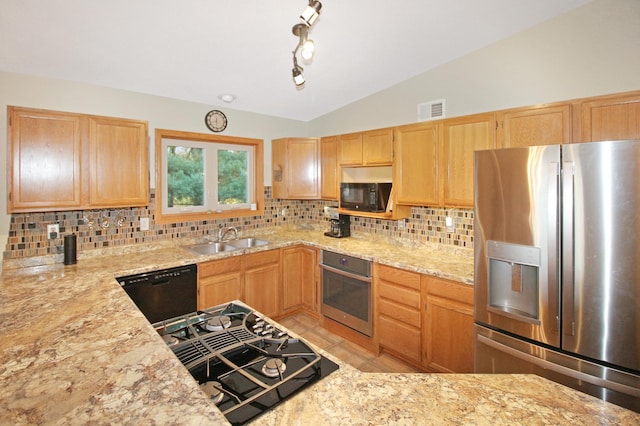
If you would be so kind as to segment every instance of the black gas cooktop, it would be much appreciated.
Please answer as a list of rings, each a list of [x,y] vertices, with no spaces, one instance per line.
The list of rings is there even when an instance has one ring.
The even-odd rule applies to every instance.
[[[274,407],[286,399],[338,369],[338,365],[318,353],[303,340],[291,336],[277,325],[271,323],[245,305],[237,303],[229,303],[156,323],[154,327],[195,379],[233,425],[244,424]]]

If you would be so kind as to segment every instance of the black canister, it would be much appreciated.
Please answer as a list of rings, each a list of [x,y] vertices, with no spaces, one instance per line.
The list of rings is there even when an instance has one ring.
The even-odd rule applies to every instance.
[[[70,235],[64,235],[64,264],[69,265],[76,264],[77,259],[76,258],[76,252],[77,248],[76,239],[75,233]]]

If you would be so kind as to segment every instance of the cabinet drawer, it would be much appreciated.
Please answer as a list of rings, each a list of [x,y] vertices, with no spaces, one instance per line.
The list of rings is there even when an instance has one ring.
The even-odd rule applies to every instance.
[[[399,304],[412,308],[416,310],[420,310],[420,293],[411,289],[406,288],[396,284],[397,283],[380,282],[378,288],[378,297],[382,299],[387,299]]]
[[[420,328],[421,322],[421,314],[419,310],[409,308],[405,306],[382,299],[378,301],[378,312],[379,316],[385,316],[402,322],[417,328]]]
[[[420,282],[420,274],[413,272],[378,264],[377,273],[378,278],[382,281],[392,282],[394,284],[409,288],[419,292],[421,287]]]
[[[391,351],[403,356],[411,360],[419,362],[421,358],[421,345],[420,330],[389,318],[381,316],[378,321],[378,327],[379,343],[383,346]]]
[[[242,267],[242,256],[236,256],[227,259],[217,260],[211,261],[198,264],[198,275],[200,278],[234,271],[241,271]]]
[[[280,255],[280,251],[276,249],[277,250],[271,250],[254,253],[245,255],[245,262],[246,268],[250,268],[267,264],[274,263],[279,263]]]

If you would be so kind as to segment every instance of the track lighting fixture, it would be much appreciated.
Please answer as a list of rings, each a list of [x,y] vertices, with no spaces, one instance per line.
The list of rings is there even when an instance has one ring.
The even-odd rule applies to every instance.
[[[313,0],[309,0],[308,5],[300,16],[302,22],[293,26],[292,30],[293,34],[299,38],[299,42],[293,52],[293,58],[294,66],[292,72],[293,78],[296,86],[301,86],[306,82],[302,74],[303,68],[298,65],[296,56],[299,50],[302,58],[305,63],[310,63],[313,57],[315,50],[315,44],[312,40],[308,38],[308,34],[311,27],[316,21],[319,16],[322,5],[319,1]]]

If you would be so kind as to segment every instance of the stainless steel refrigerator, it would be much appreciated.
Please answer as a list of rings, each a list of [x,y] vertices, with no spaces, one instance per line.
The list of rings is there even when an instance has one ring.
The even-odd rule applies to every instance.
[[[475,183],[474,240],[475,262],[475,371],[482,373],[534,373],[630,409],[640,412],[640,141],[609,141],[577,144],[489,150],[475,152]]]

